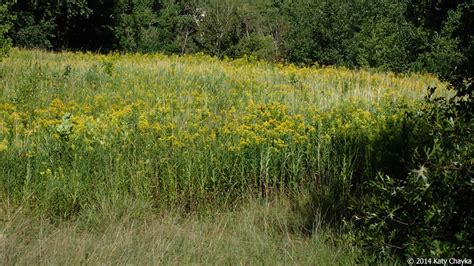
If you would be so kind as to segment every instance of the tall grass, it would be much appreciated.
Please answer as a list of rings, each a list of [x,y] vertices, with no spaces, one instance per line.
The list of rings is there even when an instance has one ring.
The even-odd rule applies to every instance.
[[[248,264],[295,265],[329,265],[335,262],[344,265],[353,264],[359,252],[344,241],[335,241],[332,234],[322,231],[309,237],[293,234],[288,225],[294,224],[289,204],[282,200],[263,203],[253,200],[232,211],[217,212],[212,216],[194,214],[183,216],[175,212],[168,212],[157,215],[149,214],[139,219],[128,214],[118,218],[108,217],[107,212],[97,215],[99,222],[93,226],[84,224],[81,218],[74,222],[66,222],[56,226],[43,217],[28,217],[18,215],[7,223],[5,228],[0,228],[0,261],[4,265],[29,264],[65,264],[69,265],[86,264],[131,264],[135,265],[178,264]],[[111,206],[112,214],[118,210]]]
[[[203,55],[186,56],[140,55],[101,55],[77,53],[48,53],[37,51],[13,50],[10,57],[0,63],[0,198],[4,205],[34,209],[56,218],[75,218],[79,213],[102,207],[103,202],[119,205],[125,202],[138,202],[146,210],[178,205],[193,210],[202,206],[226,206],[248,194],[264,198],[276,194],[294,193],[303,187],[316,187],[322,204],[343,204],[351,187],[362,176],[370,176],[383,167],[393,171],[390,159],[400,156],[396,145],[403,145],[404,111],[416,107],[427,86],[444,87],[434,77],[427,75],[399,75],[366,71],[353,71],[341,68],[305,68],[245,60],[223,61]]]

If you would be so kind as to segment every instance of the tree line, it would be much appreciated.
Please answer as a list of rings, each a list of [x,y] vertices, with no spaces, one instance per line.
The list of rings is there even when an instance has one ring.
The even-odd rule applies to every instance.
[[[156,52],[178,54],[201,52],[222,57],[239,57],[246,55],[261,59],[306,64],[336,65],[350,67],[378,68],[400,72],[413,71],[424,71],[445,74],[455,66],[465,62],[474,49],[473,41],[466,32],[473,29],[473,1],[427,0],[403,0],[399,1],[381,0],[297,0],[87,0],[10,0],[0,12],[9,15],[11,26],[7,34],[15,46],[59,50],[86,50],[103,52],[118,51],[151,53]]]

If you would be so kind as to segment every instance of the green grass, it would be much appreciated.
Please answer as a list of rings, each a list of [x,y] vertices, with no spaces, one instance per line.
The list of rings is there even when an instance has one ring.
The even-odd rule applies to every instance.
[[[234,264],[305,265],[345,265],[354,264],[358,255],[357,250],[341,240],[337,241],[333,235],[321,230],[310,236],[295,234],[290,227],[296,223],[287,203],[283,201],[262,202],[254,200],[234,210],[209,214],[192,214],[182,215],[175,213],[149,214],[138,219],[126,214],[117,219],[101,214],[97,218],[101,221],[93,225],[81,223],[80,218],[76,221],[53,224],[45,218],[24,216],[21,212],[11,220],[1,224],[0,236],[0,262],[4,265],[58,264],[63,265],[94,264],[131,264],[135,265],[154,264],[211,264],[215,265]]]

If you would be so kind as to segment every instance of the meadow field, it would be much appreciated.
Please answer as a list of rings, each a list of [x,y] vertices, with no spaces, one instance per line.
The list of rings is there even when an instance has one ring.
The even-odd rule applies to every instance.
[[[0,64],[0,248],[0,258],[7,263],[93,263],[127,261],[182,263],[279,263],[314,264],[328,262],[353,263],[358,251],[343,240],[334,240],[333,233],[326,232],[324,224],[344,215],[345,206],[358,183],[376,176],[379,170],[395,176],[409,169],[399,169],[395,162],[404,156],[402,147],[409,141],[406,134],[406,112],[418,109],[428,86],[441,88],[436,92],[443,94],[445,86],[433,76],[421,74],[398,74],[330,67],[301,67],[264,62],[245,57],[237,60],[223,60],[199,54],[180,56],[125,54],[57,53],[15,49]]]

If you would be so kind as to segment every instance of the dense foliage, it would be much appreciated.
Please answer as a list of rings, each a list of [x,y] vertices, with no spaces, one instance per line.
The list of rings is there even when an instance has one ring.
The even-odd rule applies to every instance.
[[[11,41],[8,37],[7,34],[11,26],[11,22],[12,18],[10,14],[8,12],[8,5],[4,4],[0,4],[0,59],[6,55],[11,46]]]
[[[42,0],[38,1],[24,0],[14,2],[11,11],[17,18],[9,35],[16,46],[55,49],[89,50],[106,52],[113,50],[140,52],[186,53],[202,52],[213,55],[233,57],[248,55],[269,60],[283,60],[303,64],[343,65],[353,67],[368,67],[388,69],[398,71],[426,71],[438,73],[446,73],[465,60],[465,53],[460,49],[473,41],[462,37],[472,24],[472,19],[467,11],[472,10],[472,3],[465,1],[432,0],[428,1],[390,1],[386,0],[320,1],[306,0],[300,1],[278,0],[242,1],[232,0],[198,0],[190,1],[168,0],[78,0],[58,1]]]

